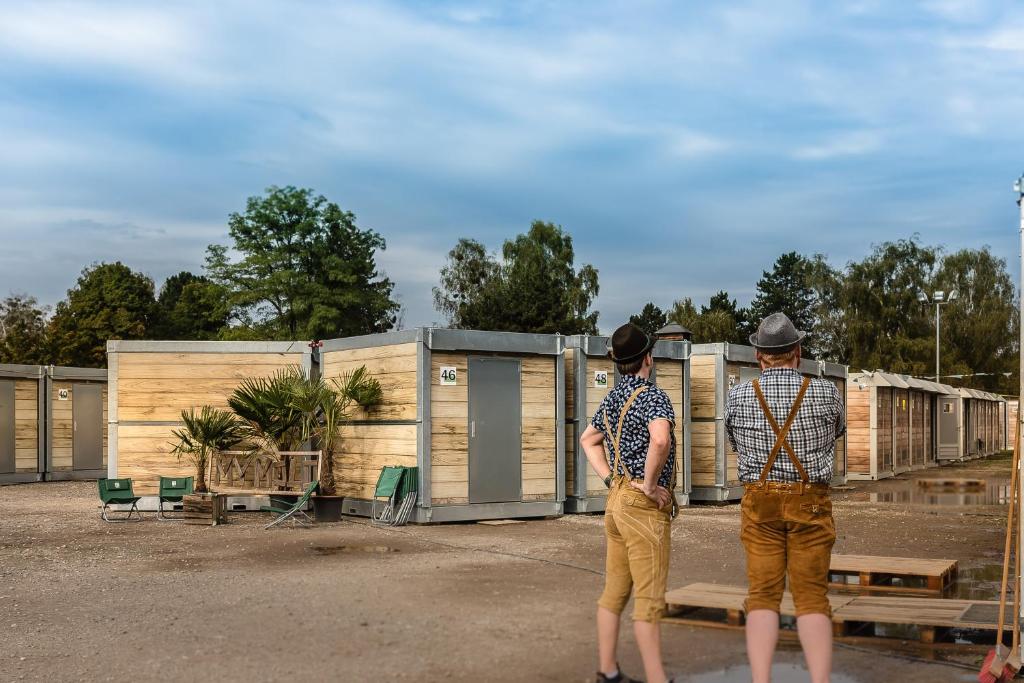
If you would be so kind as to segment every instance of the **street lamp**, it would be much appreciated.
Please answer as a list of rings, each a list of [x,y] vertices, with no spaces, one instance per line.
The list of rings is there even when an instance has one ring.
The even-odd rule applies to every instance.
[[[918,301],[922,303],[934,303],[936,307],[936,369],[935,382],[941,382],[940,367],[940,307],[949,304],[956,300],[959,294],[955,289],[948,292],[941,290],[936,291],[930,296],[924,291],[918,292]]]

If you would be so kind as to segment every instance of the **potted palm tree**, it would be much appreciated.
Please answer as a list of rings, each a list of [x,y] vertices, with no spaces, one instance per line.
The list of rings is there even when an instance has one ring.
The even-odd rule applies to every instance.
[[[368,408],[379,404],[383,398],[380,382],[370,376],[363,365],[356,370],[329,384],[320,378],[296,386],[293,404],[303,412],[303,439],[315,440],[322,452],[318,493],[312,498],[317,521],[338,521],[341,516],[343,496],[337,495],[337,485],[334,472],[335,466],[335,455],[341,441],[341,429],[350,414],[352,403]]]
[[[293,402],[297,386],[307,381],[303,372],[297,366],[279,370],[269,377],[249,378],[243,380],[228,399],[228,404],[241,421],[244,438],[253,449],[282,460],[286,481],[291,477],[291,457],[278,455],[295,450],[302,442],[302,427],[303,413]],[[278,500],[271,494],[271,504],[280,507],[291,507],[288,499]]]
[[[194,407],[181,412],[181,420],[184,427],[172,431],[177,440],[173,445],[173,452],[177,455],[179,462],[183,456],[188,458],[196,469],[195,493],[207,493],[208,489],[205,477],[210,458],[215,452],[230,449],[242,441],[245,435],[241,424],[234,414],[205,405],[197,412]]]

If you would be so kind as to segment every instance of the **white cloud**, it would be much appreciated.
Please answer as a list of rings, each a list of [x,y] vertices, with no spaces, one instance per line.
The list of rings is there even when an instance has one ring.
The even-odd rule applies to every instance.
[[[792,153],[793,158],[800,160],[813,161],[822,161],[839,157],[858,156],[875,152],[881,147],[883,136],[877,131],[856,131],[841,134],[815,144],[798,147]]]

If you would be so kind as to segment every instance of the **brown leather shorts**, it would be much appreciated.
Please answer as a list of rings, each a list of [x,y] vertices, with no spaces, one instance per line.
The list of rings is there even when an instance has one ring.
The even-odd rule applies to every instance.
[[[745,606],[747,612],[762,609],[778,612],[788,576],[797,616],[814,613],[832,615],[827,595],[831,553],[836,537],[829,495],[821,487],[804,493],[784,493],[748,486],[742,501],[741,537],[746,553],[749,590]]]

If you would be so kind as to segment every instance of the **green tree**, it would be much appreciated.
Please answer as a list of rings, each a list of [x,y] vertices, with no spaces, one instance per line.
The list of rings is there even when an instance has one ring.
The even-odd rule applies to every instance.
[[[879,369],[921,376],[933,371],[933,327],[926,308],[917,299],[919,292],[927,290],[934,277],[939,258],[938,249],[920,244],[918,236],[906,239],[875,245],[871,254],[861,261],[849,264],[838,302],[844,313],[843,330],[849,349],[848,363],[855,369]]]
[[[210,245],[207,256],[207,269],[213,280],[227,288],[233,313],[239,324],[274,339],[324,338],[330,336],[347,336],[387,331],[395,325],[400,305],[392,299],[393,283],[376,269],[375,253],[386,248],[385,240],[373,230],[358,228],[354,215],[308,189],[289,187],[270,187],[264,196],[250,197],[244,213],[233,213],[229,218],[229,234],[240,259],[232,262],[224,245]]]
[[[726,291],[721,290],[710,298],[708,306],[701,306],[701,316],[709,316],[705,325],[711,325],[715,330],[724,331],[730,319],[732,323],[732,332],[728,336],[720,337],[716,340],[739,344],[748,344],[749,324],[749,310],[738,307],[736,300],[730,297]]]
[[[667,316],[669,322],[677,323],[690,330],[693,334],[692,341],[696,343],[709,343],[732,342],[737,336],[737,322],[727,311],[719,308],[704,307],[699,313],[691,299],[687,297],[674,303]]]
[[[943,308],[941,330],[942,340],[943,373],[956,372],[959,365],[970,373],[991,373],[975,378],[971,385],[993,391],[1016,391],[1017,384],[1003,374],[1009,372],[1016,375],[1018,362],[1019,315],[1014,284],[1006,268],[1006,260],[996,257],[987,246],[979,250],[966,249],[944,256],[935,278],[934,289],[946,291],[957,290],[958,298]],[[934,306],[925,306],[926,310],[933,320]]]
[[[589,309],[598,292],[598,272],[590,265],[583,265],[577,271],[572,239],[559,225],[534,220],[528,232],[504,243],[500,262],[487,254],[482,245],[471,240],[461,240],[451,252],[441,272],[440,286],[433,290],[435,307],[447,317],[449,325],[457,328],[541,333],[596,334],[598,313]]]
[[[39,307],[37,299],[26,294],[12,294],[0,302],[0,363],[25,364],[49,364],[50,355],[46,326],[47,307]]]
[[[823,255],[817,254],[807,260],[807,268],[805,272],[807,285],[813,293],[814,301],[813,311],[814,321],[806,345],[810,351],[810,356],[838,363],[846,363],[850,355],[850,343],[846,324],[847,318],[842,302],[842,295],[845,285],[845,274],[831,266]]]
[[[814,325],[816,299],[809,282],[810,264],[808,259],[795,252],[781,254],[775,262],[771,271],[764,271],[757,285],[757,292],[750,306],[750,318],[755,324],[772,313],[782,311],[792,320],[797,329],[811,331]]]
[[[49,325],[48,333],[52,344],[54,359],[57,364],[89,367],[104,367],[106,363],[106,344],[108,340],[145,338],[155,313],[154,282],[146,275],[135,272],[121,262],[98,264],[84,269],[75,287],[69,290],[66,299],[58,303]]]
[[[157,301],[156,314],[151,336],[156,338],[170,340],[209,340],[218,339],[221,332],[228,324],[229,310],[226,291],[224,287],[203,276],[197,276],[185,270],[169,277],[162,286]]]
[[[632,315],[628,321],[643,330],[649,335],[652,335],[667,324],[667,317],[666,313],[652,302],[648,302],[644,307],[639,314]]]

